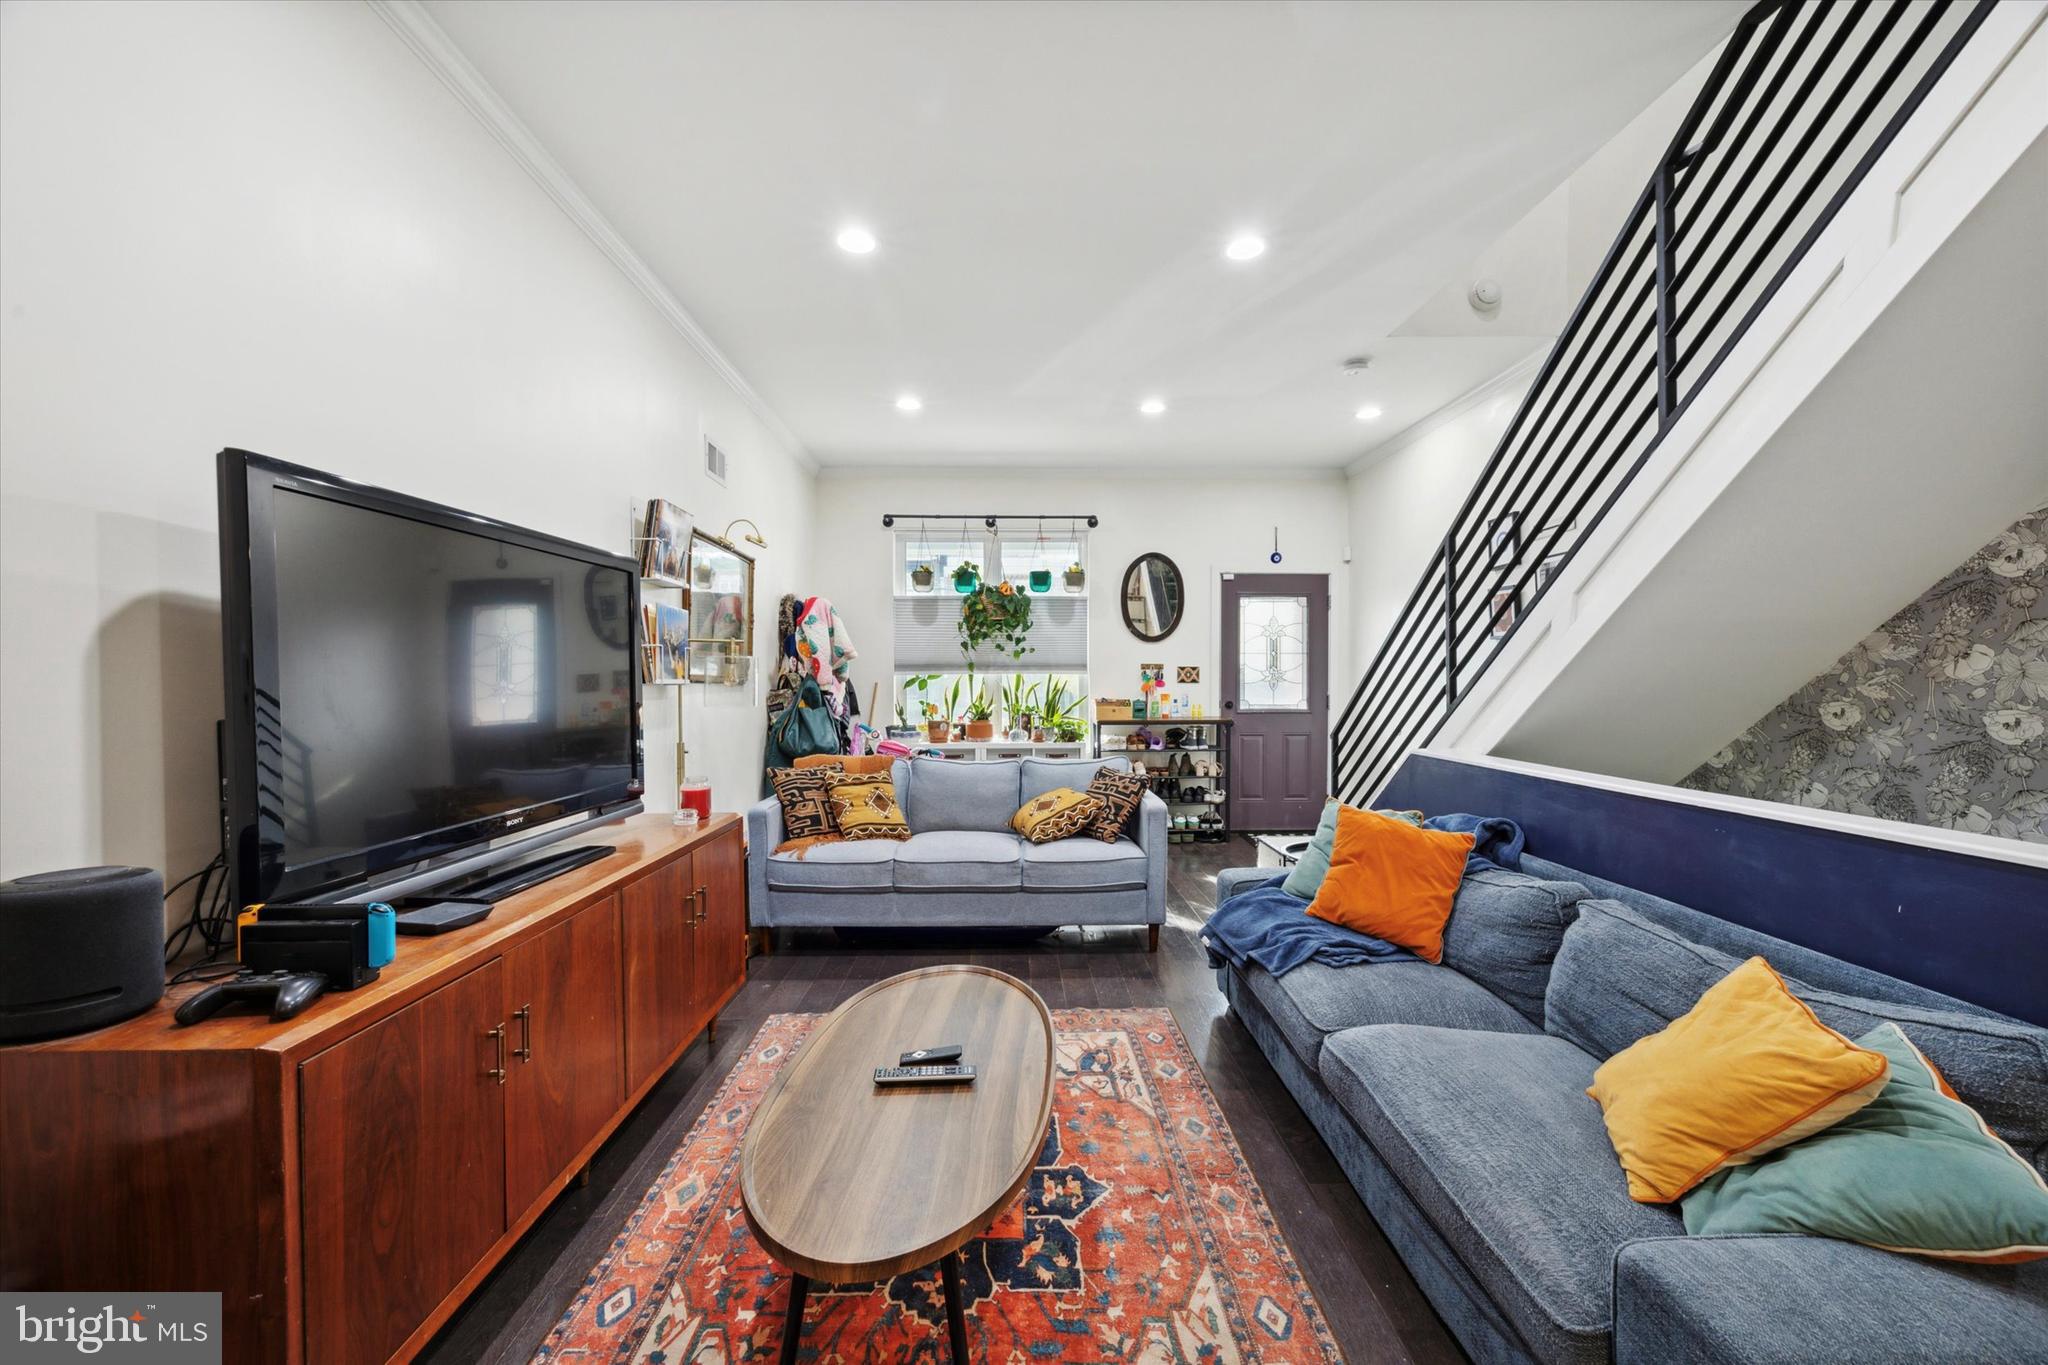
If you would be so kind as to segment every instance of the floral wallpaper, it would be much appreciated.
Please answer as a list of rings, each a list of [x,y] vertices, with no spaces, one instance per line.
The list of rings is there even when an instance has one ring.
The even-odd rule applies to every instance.
[[[1680,781],[1677,785],[2038,842],[2048,842],[2048,587],[2048,506],[2023,518],[1866,638],[1834,665]]]

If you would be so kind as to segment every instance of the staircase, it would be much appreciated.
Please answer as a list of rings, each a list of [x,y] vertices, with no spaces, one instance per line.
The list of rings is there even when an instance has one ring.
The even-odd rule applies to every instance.
[[[1519,690],[1522,711],[1535,704],[1534,683],[1507,689],[1505,676],[1520,669],[1574,611],[1561,589],[1615,560],[1615,540],[1643,519],[1645,505],[1711,433],[1729,439],[1728,413],[1813,305],[1803,293],[1838,219],[1889,152],[1920,154],[1900,134],[1911,126],[1935,154],[2040,25],[2043,6],[2026,0],[1914,3],[1763,0],[1741,19],[1531,386],[1337,720],[1331,740],[1332,790],[1349,803],[1367,803],[1411,750],[1436,743],[1497,744],[1521,716],[1502,713],[1500,699]],[[1570,659],[1551,657],[1539,671],[1554,680]],[[1843,271],[1836,265],[1813,293],[1824,293]],[[1874,622],[1854,621],[1851,639]]]

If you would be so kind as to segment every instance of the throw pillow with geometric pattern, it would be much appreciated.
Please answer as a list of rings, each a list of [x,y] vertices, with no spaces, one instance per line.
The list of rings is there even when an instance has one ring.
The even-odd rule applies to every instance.
[[[832,813],[839,834],[847,840],[883,839],[904,840],[912,837],[902,810],[896,799],[891,778],[887,774],[858,777],[841,776],[831,790]]]
[[[1088,832],[1104,842],[1115,842],[1123,836],[1147,789],[1146,780],[1134,774],[1105,768],[1098,770],[1088,789],[1088,795],[1100,798],[1104,808],[1089,825]]]
[[[1103,799],[1068,788],[1055,788],[1027,803],[1016,812],[1011,822],[1013,830],[1033,844],[1044,844],[1086,833],[1103,812]]]
[[[791,840],[828,836],[838,833],[831,806],[831,787],[845,779],[839,767],[822,765],[800,769],[772,769],[769,775],[776,796],[781,805],[785,837]]]

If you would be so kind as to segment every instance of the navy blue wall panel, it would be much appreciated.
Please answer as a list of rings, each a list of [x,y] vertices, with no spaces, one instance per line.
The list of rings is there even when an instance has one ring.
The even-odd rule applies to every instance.
[[[2048,1025],[2048,872],[2011,863],[1816,828],[1418,754],[1411,756],[1375,802],[1376,806],[1508,816],[1523,826],[1529,852],[2031,1022]]]

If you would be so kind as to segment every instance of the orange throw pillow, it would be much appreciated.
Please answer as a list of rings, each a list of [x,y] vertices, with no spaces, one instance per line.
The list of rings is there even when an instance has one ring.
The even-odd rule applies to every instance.
[[[1466,861],[1474,845],[1474,835],[1425,830],[1366,810],[1344,807],[1339,811],[1329,871],[1305,913],[1395,944],[1434,964],[1441,961],[1444,930]]]

